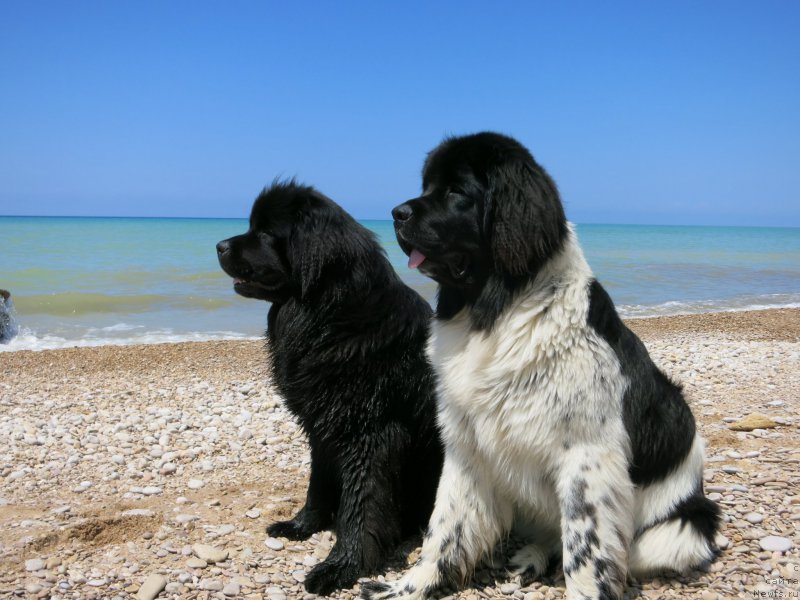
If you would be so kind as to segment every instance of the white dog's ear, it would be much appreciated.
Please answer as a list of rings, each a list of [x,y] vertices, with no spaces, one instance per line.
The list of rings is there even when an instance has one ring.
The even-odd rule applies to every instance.
[[[555,183],[541,167],[533,161],[515,157],[507,160],[489,170],[485,214],[486,222],[485,226],[489,234],[494,267],[498,272],[515,277],[535,274],[546,260],[559,248],[566,233],[566,222],[563,209]]]

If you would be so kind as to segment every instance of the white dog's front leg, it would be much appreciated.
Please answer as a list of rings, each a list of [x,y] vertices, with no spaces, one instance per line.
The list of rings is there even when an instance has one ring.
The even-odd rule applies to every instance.
[[[627,574],[627,556],[632,536],[633,522],[632,506],[633,486],[628,475],[626,459],[623,452],[597,446],[572,448],[567,454],[558,478],[558,490],[562,517],[563,567],[569,599],[616,600],[621,598]]]
[[[473,570],[477,562],[494,547],[502,532],[510,528],[512,517],[511,504],[498,498],[488,473],[481,472],[479,467],[448,452],[446,456],[433,513],[424,540],[420,560],[398,581],[389,583],[371,582],[362,585],[362,597],[371,600],[384,600],[397,598],[412,599],[427,598],[440,587],[462,583]]]

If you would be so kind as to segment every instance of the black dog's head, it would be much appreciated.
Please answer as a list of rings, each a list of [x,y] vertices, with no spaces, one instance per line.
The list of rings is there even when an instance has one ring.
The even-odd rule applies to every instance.
[[[441,284],[437,316],[448,319],[466,305],[470,306],[474,326],[480,329],[489,328],[517,289],[533,278],[545,262],[560,249],[567,232],[565,216],[555,183],[525,148],[513,138],[487,132],[447,139],[429,154],[423,169],[423,195],[393,208],[395,230],[400,246],[409,256],[409,267],[416,268]]]
[[[291,298],[304,300],[326,294],[334,299],[341,298],[357,287],[352,284],[357,277],[366,278],[364,259],[376,250],[377,244],[369,232],[358,224],[334,202],[313,188],[299,185],[292,181],[286,183],[275,183],[258,196],[251,211],[249,231],[217,243],[218,259],[223,270],[234,279],[234,290],[242,296],[283,304]]]

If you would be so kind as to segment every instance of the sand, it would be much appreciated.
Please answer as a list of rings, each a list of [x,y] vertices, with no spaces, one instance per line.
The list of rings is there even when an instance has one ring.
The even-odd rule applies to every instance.
[[[290,515],[303,504],[309,464],[306,441],[267,382],[267,356],[260,342],[211,342],[0,353],[0,549],[0,597],[125,598],[140,595],[182,598],[311,598],[301,587],[305,573],[327,554],[333,540],[328,532],[301,543],[266,539],[265,526]],[[707,572],[631,583],[626,598],[680,598],[779,597],[800,597],[800,418],[800,310],[788,309],[630,320],[629,325],[643,338],[657,363],[683,384],[707,443],[706,491],[722,505],[726,522],[719,541],[725,550]],[[501,559],[479,571],[455,598],[507,597],[528,600],[565,597],[560,571],[525,588],[507,579]],[[399,550],[384,578],[393,580],[417,551],[413,539]],[[736,432],[730,427],[754,412],[769,418],[775,427]],[[200,560],[196,555],[198,542],[228,553],[219,563]],[[338,593],[339,599],[358,596],[358,587]]]

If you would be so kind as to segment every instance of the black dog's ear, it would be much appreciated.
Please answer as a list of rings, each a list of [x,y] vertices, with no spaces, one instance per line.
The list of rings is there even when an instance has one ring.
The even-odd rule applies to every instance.
[[[485,213],[486,229],[489,233],[491,249],[495,268],[498,272],[515,277],[535,275],[544,262],[560,248],[567,229],[564,212],[555,183],[543,169],[530,158],[526,160],[515,157],[502,162],[489,170]]]
[[[355,276],[360,274],[359,264],[366,245],[352,225],[348,224],[346,216],[338,209],[314,206],[306,209],[303,213],[302,219],[296,224],[287,245],[287,259],[295,284],[299,287],[301,300],[306,300],[316,294],[323,294],[331,300],[339,300],[344,297]]]
[[[330,236],[336,233],[325,226],[324,218],[319,214],[307,213],[302,220],[294,229],[288,241],[287,248],[287,258],[292,274],[292,278],[300,288],[301,299],[305,299],[321,279],[326,264],[336,258],[331,256],[330,245]]]

